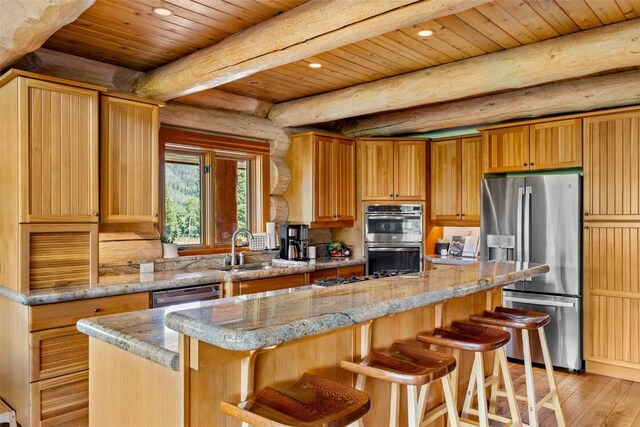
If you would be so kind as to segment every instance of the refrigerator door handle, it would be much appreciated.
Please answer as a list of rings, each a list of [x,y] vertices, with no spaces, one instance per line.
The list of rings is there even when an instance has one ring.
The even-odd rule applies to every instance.
[[[523,224],[522,220],[523,216],[523,200],[525,192],[524,187],[518,187],[518,198],[517,209],[516,222],[517,220],[516,229],[516,261],[520,262],[524,261],[522,248],[523,244]]]
[[[524,229],[523,250],[523,262],[530,262],[530,250],[531,242],[530,244],[531,230],[531,219],[530,215],[531,209],[531,203],[532,187],[527,185],[525,191],[524,214],[524,218],[523,225]],[[526,281],[531,281],[531,278],[527,278]]]
[[[554,307],[575,307],[575,304],[570,302],[562,302],[546,300],[541,300],[525,298],[508,297],[503,295],[503,301],[522,303],[534,305],[538,305]]]

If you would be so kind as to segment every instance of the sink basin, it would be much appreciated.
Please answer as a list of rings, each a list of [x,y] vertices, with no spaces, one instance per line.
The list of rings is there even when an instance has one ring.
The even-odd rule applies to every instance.
[[[274,268],[273,266],[267,263],[252,263],[248,264],[231,266],[216,267],[212,269],[234,273],[242,272],[246,271],[263,270]]]

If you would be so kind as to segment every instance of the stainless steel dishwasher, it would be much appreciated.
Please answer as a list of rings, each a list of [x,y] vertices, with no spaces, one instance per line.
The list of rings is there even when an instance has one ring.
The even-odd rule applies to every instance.
[[[152,308],[165,307],[173,305],[194,302],[203,301],[221,298],[222,294],[222,287],[220,283],[213,284],[200,285],[192,287],[164,290],[152,292],[152,299],[151,304]]]

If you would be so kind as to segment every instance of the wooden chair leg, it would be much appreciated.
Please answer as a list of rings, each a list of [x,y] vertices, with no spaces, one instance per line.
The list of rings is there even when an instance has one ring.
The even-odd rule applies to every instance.
[[[419,394],[417,410],[418,416],[418,426],[421,425],[424,417],[427,400],[428,395],[429,391],[429,384],[426,384],[422,386],[421,385]]]
[[[538,427],[538,419],[537,414],[535,390],[531,354],[529,334],[528,330],[522,329],[523,350],[524,354],[525,376],[527,395],[529,422],[529,427]]]
[[[444,375],[441,379],[445,402],[447,409],[448,419],[449,423],[449,427],[459,427],[461,426],[456,407],[455,400],[452,389],[449,379],[449,375]]]
[[[407,412],[408,417],[407,421],[408,427],[419,427],[418,400],[418,387],[414,385],[407,385]]]
[[[502,347],[498,349],[497,348],[495,357],[498,362],[497,365],[501,366],[502,376],[504,383],[508,401],[512,423],[511,426],[516,427],[522,426],[522,423],[518,407],[517,400],[512,380],[504,347]],[[497,386],[496,388],[496,398],[497,396]],[[494,392],[492,386],[492,394]]]
[[[479,422],[479,427],[489,427],[488,412],[485,386],[484,381],[484,371],[483,354],[476,351],[475,355],[474,368],[474,372],[476,379],[476,386],[478,404]]]
[[[543,356],[544,363],[550,389],[550,393],[554,393],[552,399],[557,422],[558,427],[565,427],[566,425],[555,378],[554,376],[552,362],[547,345],[546,336],[544,330],[544,326],[538,330]]]
[[[494,357],[494,365],[492,377],[492,382],[490,396],[490,400],[489,411],[492,413],[496,413],[497,404],[498,390],[500,382],[500,366],[501,362],[496,350]]]
[[[399,397],[400,399],[399,390],[399,384],[395,383],[391,383],[390,411],[390,415],[389,422],[390,427],[397,427],[399,422],[398,409],[399,411]]]
[[[474,359],[471,374],[469,380],[464,402],[461,414],[461,418],[465,419],[469,419],[469,411],[471,407],[475,393],[476,389],[476,372],[478,368],[477,365],[477,359]]]

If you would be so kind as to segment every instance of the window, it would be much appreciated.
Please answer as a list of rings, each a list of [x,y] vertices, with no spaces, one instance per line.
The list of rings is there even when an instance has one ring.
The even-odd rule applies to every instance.
[[[268,144],[264,142],[237,140],[231,138],[163,128],[160,133],[163,150],[164,182],[161,189],[164,193],[163,223],[171,229],[171,233],[183,254],[222,250],[228,250],[233,232],[239,228],[247,228],[254,233],[263,231],[268,209]],[[240,234],[237,244],[248,244],[246,236]]]

